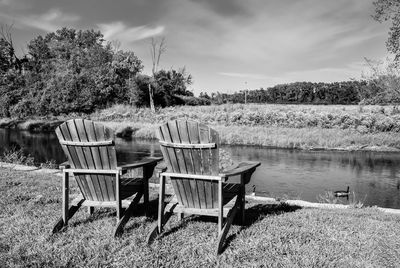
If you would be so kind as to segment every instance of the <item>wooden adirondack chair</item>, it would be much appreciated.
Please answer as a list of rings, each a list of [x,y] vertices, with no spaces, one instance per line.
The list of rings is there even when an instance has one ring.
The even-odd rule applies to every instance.
[[[160,174],[160,187],[158,221],[154,226],[148,236],[147,241],[149,245],[163,231],[163,227],[174,212],[178,214],[181,220],[184,213],[201,215],[218,216],[218,241],[217,254],[222,253],[223,243],[236,214],[240,210],[240,220],[244,222],[245,212],[245,184],[249,181],[252,174],[260,164],[259,162],[247,162],[239,164],[236,168],[225,172],[219,173],[219,140],[218,133],[205,125],[196,122],[183,120],[174,120],[160,126],[157,131],[162,153],[167,165],[167,171]],[[166,176],[170,178],[175,194],[171,201],[165,207],[165,182]],[[227,183],[228,178],[233,176],[240,176],[240,183]]]
[[[149,198],[148,184],[148,180],[152,175],[157,162],[162,160],[162,158],[150,158],[130,165],[117,166],[117,160],[114,142],[114,134],[112,130],[98,123],[89,120],[75,119],[62,123],[56,130],[57,136],[68,161],[60,166],[63,171],[63,185],[62,189],[63,193],[62,216],[55,225],[53,229],[53,233],[57,232],[67,226],[69,220],[81,206],[87,206],[89,214],[93,213],[94,207],[115,207],[117,211],[117,223],[114,234],[115,236],[122,235],[124,225],[125,225],[142,196],[146,212]],[[69,175],[72,174],[75,178],[81,193],[79,197],[75,198],[71,203],[71,207],[69,207]],[[132,202],[125,199],[136,194]],[[121,177],[128,172],[129,178]]]

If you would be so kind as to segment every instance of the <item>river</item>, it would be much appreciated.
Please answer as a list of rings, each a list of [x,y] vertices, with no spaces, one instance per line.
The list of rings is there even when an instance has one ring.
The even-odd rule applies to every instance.
[[[372,152],[305,151],[299,150],[276,149],[248,146],[222,146],[223,149],[230,153],[235,162],[250,160],[261,162],[261,165],[254,174],[251,181],[247,186],[247,191],[251,192],[254,184],[256,195],[287,199],[300,199],[313,202],[330,200],[331,202],[352,203],[359,201],[368,206],[376,205],[381,207],[394,208],[400,208],[400,153]],[[66,160],[56,137],[54,133],[37,133],[8,129],[0,129],[0,154],[11,147],[22,148],[26,154],[33,156],[38,163],[49,160],[55,160],[58,164]],[[129,140],[117,138],[116,143],[118,160],[122,162],[134,161],[148,155],[162,156],[157,141]],[[327,195],[328,191],[345,190],[349,185],[351,194],[349,199],[337,199]]]

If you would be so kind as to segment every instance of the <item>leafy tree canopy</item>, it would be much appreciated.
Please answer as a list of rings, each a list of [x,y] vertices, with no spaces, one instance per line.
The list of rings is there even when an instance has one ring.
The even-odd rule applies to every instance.
[[[400,62],[400,0],[376,0],[374,3],[375,9],[375,13],[373,16],[374,19],[380,22],[386,21],[390,21],[391,23],[388,40],[387,39],[386,45],[389,52],[395,54],[395,62]]]

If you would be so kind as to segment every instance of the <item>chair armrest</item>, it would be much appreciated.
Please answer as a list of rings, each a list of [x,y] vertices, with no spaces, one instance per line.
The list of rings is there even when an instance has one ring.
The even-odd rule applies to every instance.
[[[165,162],[162,162],[158,164],[155,168],[157,172],[161,173],[167,171],[167,166]]]
[[[59,165],[59,169],[62,169],[60,170],[65,169],[71,168],[70,167],[70,165],[68,161],[67,161],[65,162],[64,162]]]
[[[148,165],[155,165],[164,158],[160,157],[148,157],[138,162],[130,164],[119,166],[118,165],[117,170],[123,171],[125,170],[137,168],[142,167]]]
[[[259,162],[243,162],[238,165],[238,166],[234,168],[223,172],[219,174],[222,178],[227,178],[232,176],[239,175],[245,173],[254,171],[255,169],[256,168],[262,164]]]

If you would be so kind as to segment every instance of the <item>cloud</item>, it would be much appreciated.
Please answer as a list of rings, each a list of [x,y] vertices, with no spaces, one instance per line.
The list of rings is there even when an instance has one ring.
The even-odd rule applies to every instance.
[[[12,1],[10,0],[0,0],[0,5],[10,5]]]
[[[76,15],[63,13],[58,9],[50,9],[49,11],[43,14],[39,15],[23,16],[19,17],[17,21],[24,25],[29,27],[33,27],[44,31],[51,32],[55,31],[60,28],[70,26],[80,20],[80,17]]]
[[[159,26],[151,27],[144,25],[136,27],[129,27],[122,22],[115,22],[107,24],[98,24],[99,29],[104,35],[105,39],[110,40],[117,40],[126,45],[134,42],[140,40],[159,35],[163,33],[166,28],[163,26]]]
[[[238,16],[248,15],[249,13],[247,7],[246,9],[247,4],[243,5],[240,1],[232,0],[217,0],[219,1],[211,0],[192,0],[192,2],[198,3],[203,5],[214,12],[220,15],[225,16],[235,16],[240,15]]]
[[[266,79],[270,78],[267,76],[262,74],[248,73],[240,73],[222,72],[217,73],[224,76],[226,76],[240,78],[244,78],[260,80]]]

